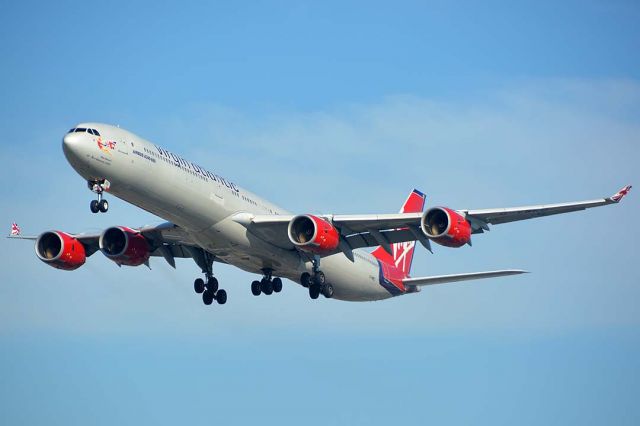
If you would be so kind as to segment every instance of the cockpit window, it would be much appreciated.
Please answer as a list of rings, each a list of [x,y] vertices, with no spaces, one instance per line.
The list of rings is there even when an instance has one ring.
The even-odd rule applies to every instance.
[[[96,136],[100,136],[100,133],[95,129],[93,129],[93,131]]]
[[[77,128],[76,127],[75,132],[85,132],[88,130],[85,128]]]
[[[69,130],[68,133],[73,133],[75,130],[75,128],[73,128]]]
[[[94,134],[92,129],[88,129],[87,132],[91,134]]]

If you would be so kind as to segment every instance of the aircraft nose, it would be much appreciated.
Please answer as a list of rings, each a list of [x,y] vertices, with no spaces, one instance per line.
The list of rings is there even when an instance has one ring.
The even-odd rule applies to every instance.
[[[74,145],[78,143],[79,135],[78,135],[74,133],[67,133],[63,138],[63,145],[68,148],[70,148]]]
[[[78,133],[67,133],[63,138],[63,150],[67,157],[72,156],[78,157],[80,154],[81,142],[82,134]]]

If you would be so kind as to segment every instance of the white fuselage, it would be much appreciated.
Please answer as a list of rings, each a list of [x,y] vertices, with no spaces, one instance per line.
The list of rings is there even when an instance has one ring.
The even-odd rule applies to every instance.
[[[83,123],[76,126],[97,129],[101,136],[85,133],[69,133],[64,137],[63,148],[67,161],[86,180],[107,179],[110,185],[108,192],[177,225],[185,231],[195,243],[225,262],[247,271],[261,274],[264,268],[273,270],[273,275],[285,277],[299,284],[302,272],[311,272],[312,264],[308,257],[295,250],[281,248],[264,238],[258,237],[232,218],[239,213],[267,215],[289,214],[284,210],[211,171],[184,159],[121,128],[98,123]],[[385,299],[392,296],[380,283],[380,267],[377,260],[368,252],[356,249],[353,262],[341,253],[323,258],[320,267],[334,288],[334,298],[353,301],[365,301]]]

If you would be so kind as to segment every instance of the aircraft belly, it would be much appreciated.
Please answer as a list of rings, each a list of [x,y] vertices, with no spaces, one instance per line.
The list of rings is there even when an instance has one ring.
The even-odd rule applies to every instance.
[[[393,296],[379,284],[379,269],[378,267],[356,256],[353,263],[341,253],[322,259],[321,264],[321,269],[325,274],[328,282],[332,284],[334,288],[334,294],[333,298],[340,300],[351,301],[372,301],[385,299]]]
[[[207,229],[192,236],[200,246],[222,258],[229,263],[250,271],[259,271],[265,268],[272,269],[276,275],[283,275],[285,271],[298,270],[303,264],[297,250],[286,250],[275,246],[261,239],[250,232],[243,226],[228,218],[219,222]]]

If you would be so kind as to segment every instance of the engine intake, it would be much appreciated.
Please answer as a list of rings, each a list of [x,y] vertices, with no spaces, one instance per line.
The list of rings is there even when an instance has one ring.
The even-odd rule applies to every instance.
[[[450,247],[460,247],[470,242],[471,238],[471,227],[464,217],[453,210],[445,207],[435,207],[426,211],[423,215],[421,221],[421,228],[426,236],[438,244]]]
[[[331,223],[321,218],[311,215],[300,215],[293,218],[290,222],[288,228],[288,233],[290,241],[299,248],[306,251],[319,254],[333,251],[339,246],[340,234]]]
[[[146,262],[150,256],[150,249],[149,244],[145,237],[135,230],[125,227],[112,227],[105,230],[101,235],[99,239],[99,245],[100,249],[105,256],[119,265],[134,266],[138,266]]]
[[[75,270],[84,264],[86,260],[86,256],[85,249],[82,243],[70,235],[59,231],[48,231],[43,233],[37,238],[35,246],[35,251],[39,259],[45,263],[55,268],[63,270]]]

